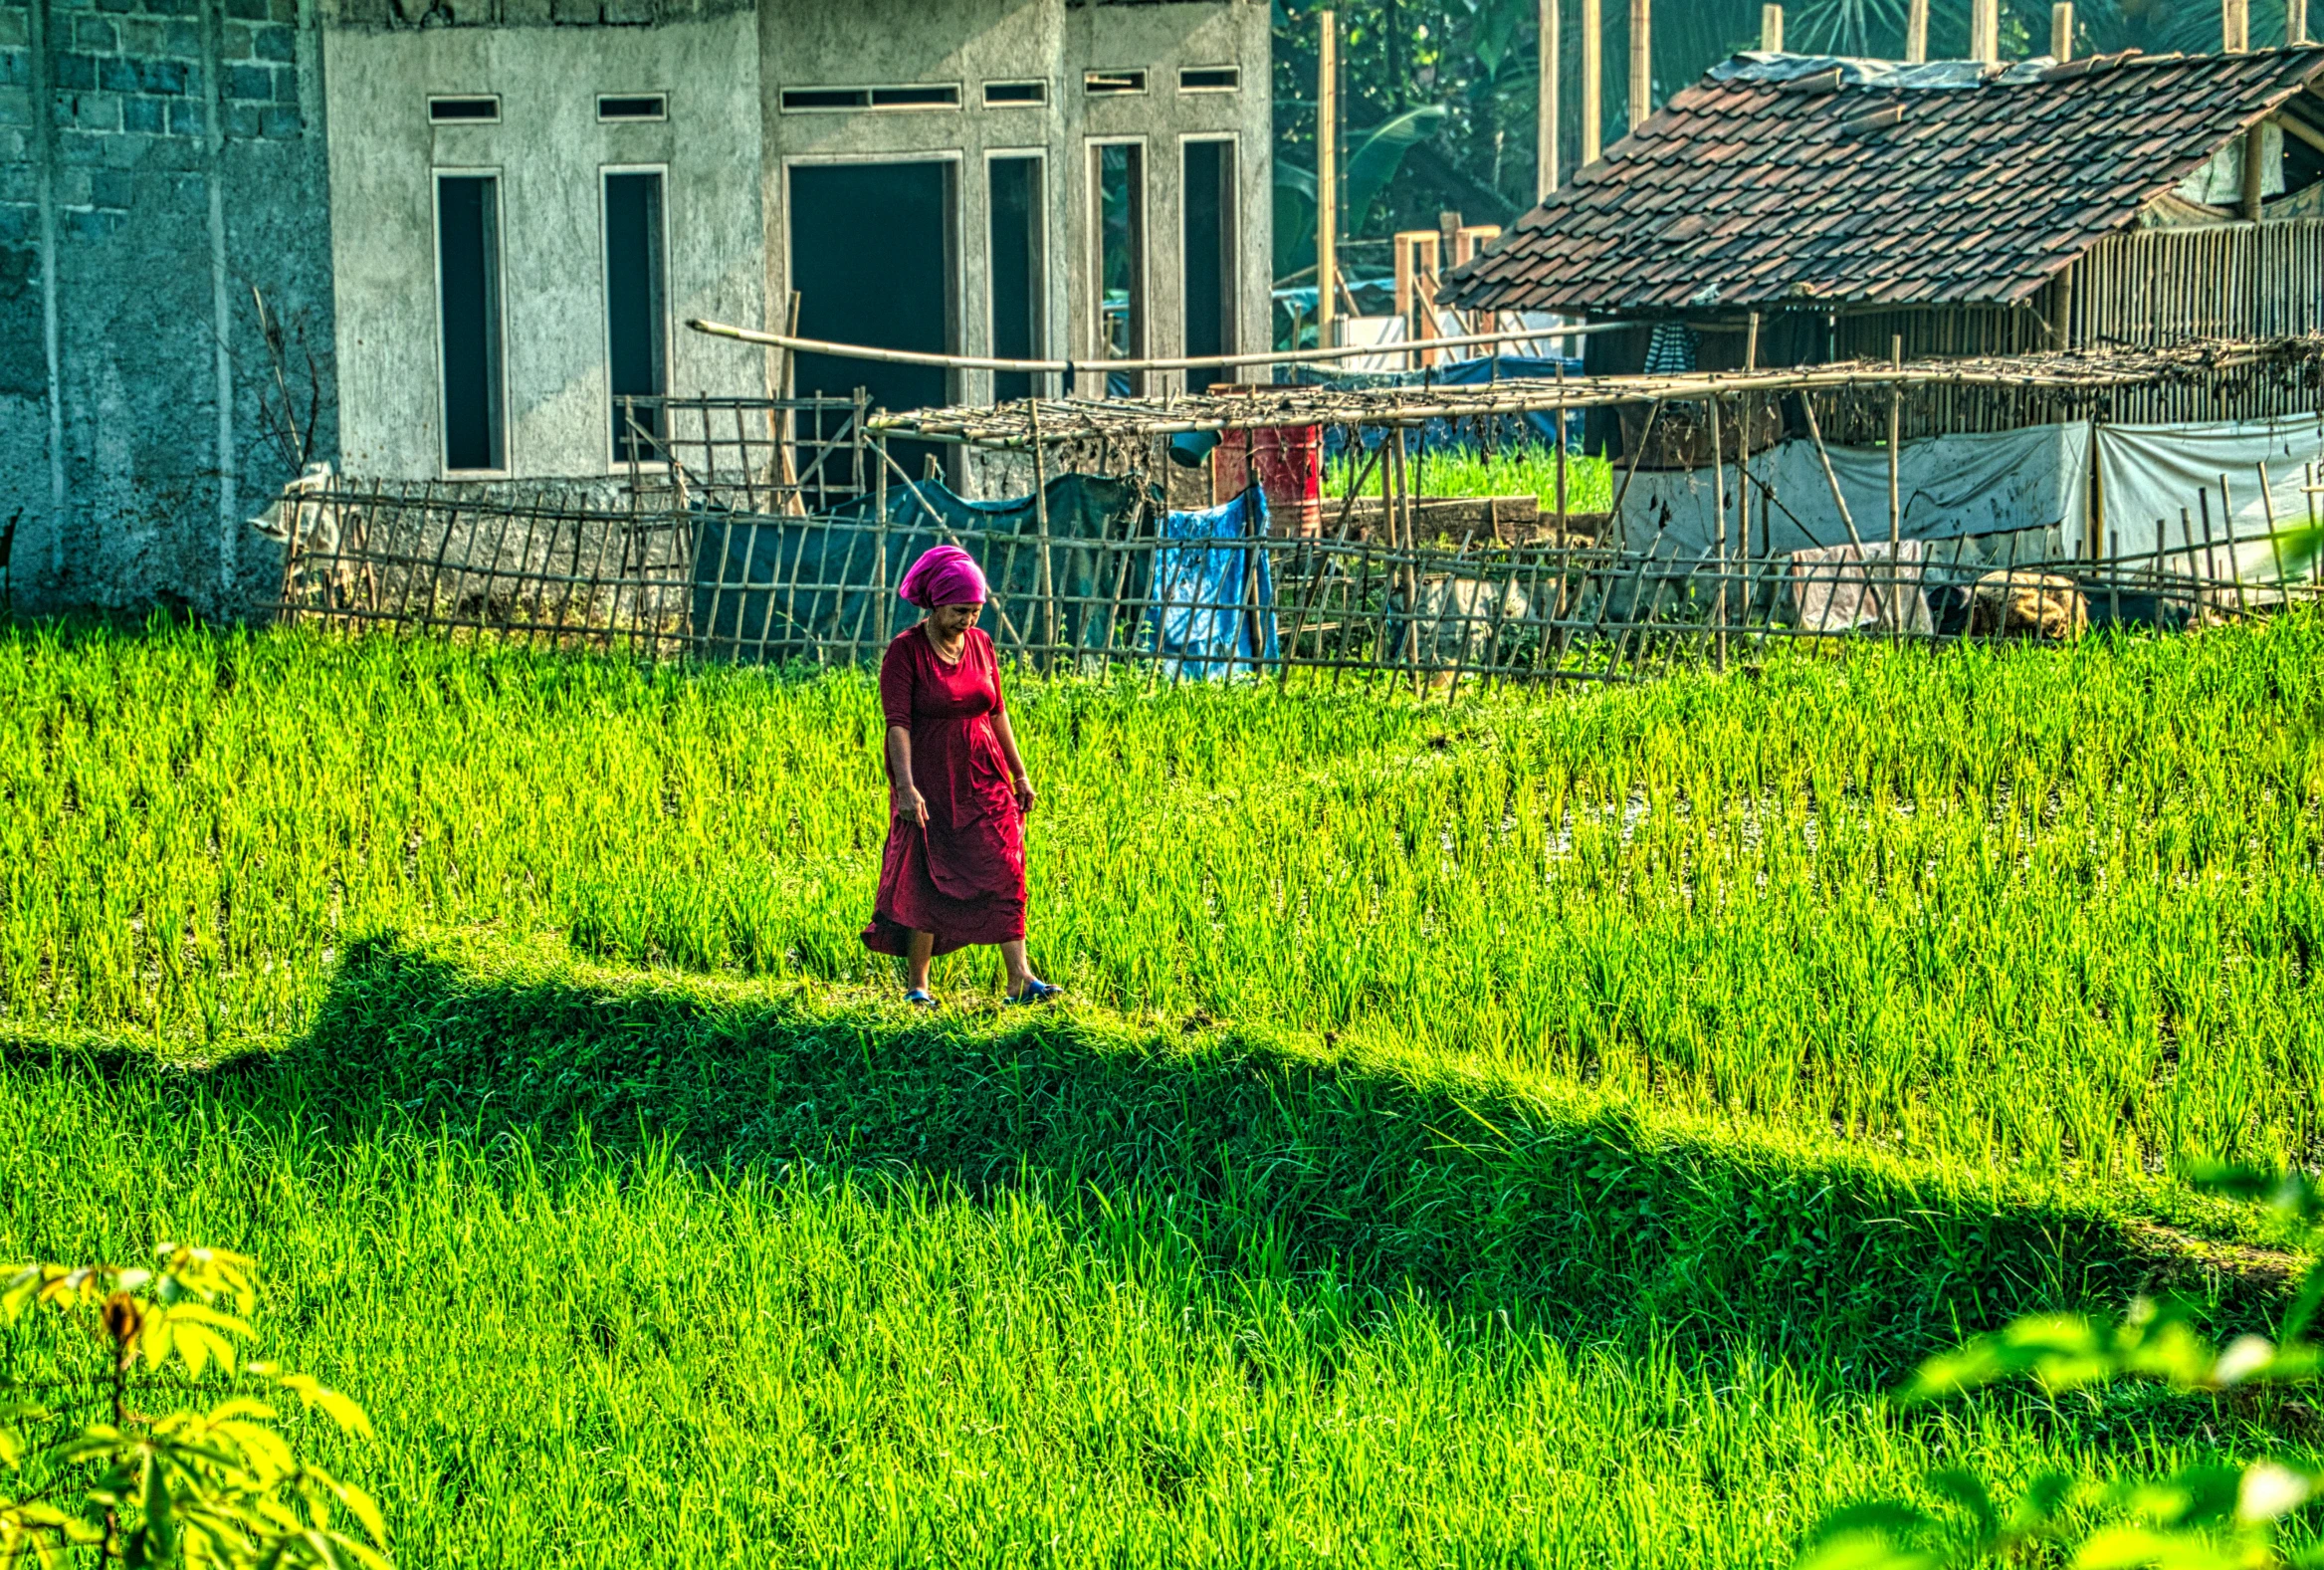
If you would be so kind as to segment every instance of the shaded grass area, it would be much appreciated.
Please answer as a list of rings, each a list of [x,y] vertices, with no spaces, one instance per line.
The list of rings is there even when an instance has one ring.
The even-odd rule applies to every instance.
[[[1956,1333],[1952,1316],[2118,1297],[2143,1280],[2205,1281],[2155,1246],[2128,1210],[2068,1194],[1635,1118],[1489,1074],[1367,1059],[1227,1027],[1156,1033],[1080,1015],[917,1017],[778,985],[596,971],[544,942],[376,939],[352,947],[305,1038],[204,1071],[161,1070],[135,1049],[18,1046],[0,1069],[0,1206],[11,1250],[125,1253],[160,1235],[230,1238],[269,1259],[271,1349],[345,1386],[381,1418],[382,1444],[348,1460],[381,1485],[405,1564],[1441,1562],[1778,1565],[1821,1508],[1947,1458],[2012,1476],[2043,1462],[2099,1470],[2247,1439],[2252,1420],[2153,1394],[2099,1403],[1995,1402],[1906,1418],[1870,1399],[1889,1371]],[[2261,1311],[2265,1293],[2224,1282],[2214,1312],[2231,1322]]]

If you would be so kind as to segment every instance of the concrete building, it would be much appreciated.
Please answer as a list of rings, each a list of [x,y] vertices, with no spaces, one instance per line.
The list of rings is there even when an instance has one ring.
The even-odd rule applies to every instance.
[[[764,351],[684,331],[690,317],[779,328],[795,295],[806,336],[955,353],[1084,359],[1261,349],[1269,335],[1270,12],[1261,0],[0,0],[0,523],[18,519],[8,581],[20,608],[182,599],[210,611],[249,611],[273,593],[274,560],[244,525],[303,456],[333,459],[350,476],[407,481],[605,480],[628,464],[614,410],[621,394],[762,394],[775,372]],[[894,406],[1024,393],[1024,380],[805,358],[796,385]]]

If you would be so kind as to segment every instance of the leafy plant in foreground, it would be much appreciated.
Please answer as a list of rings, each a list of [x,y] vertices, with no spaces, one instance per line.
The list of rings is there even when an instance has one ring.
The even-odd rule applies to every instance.
[[[1826,1516],[1795,1570],[1929,1570],[1991,1562],[2066,1562],[2081,1570],[2261,1570],[2265,1567],[2324,1565],[2324,1544],[2288,1550],[2278,1540],[2280,1523],[2324,1489],[2324,1469],[2309,1461],[2265,1457],[2248,1462],[2202,1461],[2163,1477],[2125,1476],[2111,1483],[2076,1483],[2059,1472],[2039,1472],[2015,1499],[2002,1498],[1969,1467],[1940,1467],[1922,1481],[1949,1510],[1943,1515],[1898,1498],[1859,1502]],[[2216,1394],[2315,1383],[2324,1375],[2324,1344],[2308,1338],[2324,1296],[2324,1256],[2311,1263],[2274,1339],[2245,1334],[2218,1348],[2196,1327],[2187,1304],[2139,1299],[2111,1326],[2080,1315],[2034,1315],[1925,1362],[1896,1399],[1904,1406],[1937,1401],[2012,1379],[2030,1379],[2048,1392],[2086,1390],[2121,1381],[2157,1381],[2183,1393]],[[2262,1200],[2299,1221],[2313,1241],[2324,1241],[2324,1188],[2304,1174],[2269,1175],[2245,1169],[2220,1169],[2198,1176],[2199,1186],[2237,1198]]]
[[[138,1567],[362,1567],[386,1570],[384,1526],[378,1508],[362,1490],[298,1458],[276,1426],[277,1411],[248,1390],[253,1382],[296,1397],[348,1433],[368,1435],[368,1419],[352,1401],[306,1376],[239,1359],[236,1344],[253,1333],[245,1317],[255,1304],[252,1260],[230,1252],[164,1243],[153,1267],[33,1263],[8,1270],[0,1287],[0,1324],[43,1306],[88,1323],[106,1361],[98,1372],[43,1382],[42,1389],[87,1397],[106,1410],[101,1421],[77,1423],[48,1407],[0,1391],[0,1570],[95,1561]],[[149,1397],[173,1362],[194,1382],[215,1368],[245,1387],[208,1409],[146,1415],[132,1398]],[[350,1517],[360,1536],[340,1527]]]

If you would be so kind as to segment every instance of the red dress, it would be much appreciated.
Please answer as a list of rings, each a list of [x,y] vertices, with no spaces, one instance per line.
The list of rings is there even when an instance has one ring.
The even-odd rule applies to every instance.
[[[874,915],[861,937],[871,952],[902,957],[913,930],[935,934],[935,954],[1021,939],[1025,932],[1025,879],[1021,813],[991,717],[1004,710],[996,656],[987,634],[970,627],[958,663],[946,666],[921,626],[914,626],[892,640],[883,659],[880,687],[885,727],[903,727],[910,733],[915,784],[930,808],[927,828],[892,813]]]

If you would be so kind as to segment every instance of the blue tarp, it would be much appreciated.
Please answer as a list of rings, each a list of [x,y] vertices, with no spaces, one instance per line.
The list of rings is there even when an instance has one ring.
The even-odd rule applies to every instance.
[[[1259,663],[1279,657],[1274,586],[1268,553],[1244,544],[1267,535],[1268,515],[1264,494],[1254,485],[1233,502],[1204,511],[1166,513],[1162,522],[1162,540],[1199,542],[1183,546],[1161,545],[1155,552],[1154,623],[1158,669],[1173,677],[1208,678],[1257,673]]]

